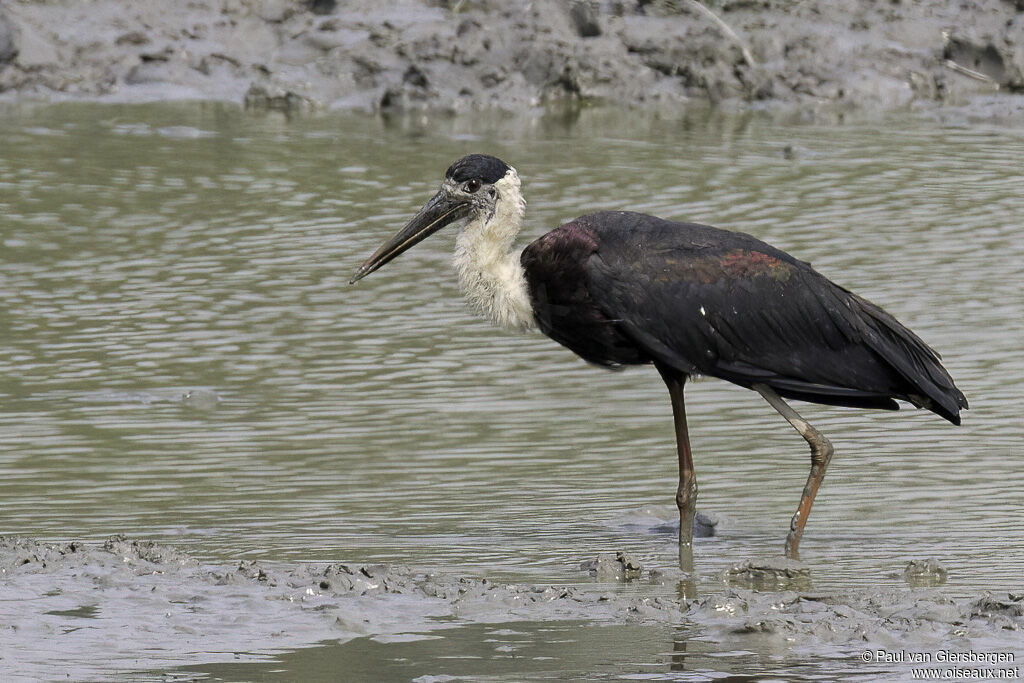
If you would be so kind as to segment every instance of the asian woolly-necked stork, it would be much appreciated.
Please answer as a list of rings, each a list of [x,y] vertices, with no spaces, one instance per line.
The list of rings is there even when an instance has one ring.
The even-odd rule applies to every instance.
[[[472,154],[449,166],[440,190],[407,225],[369,257],[352,278],[352,284],[448,224],[459,223],[454,262],[463,291],[472,308],[505,329],[537,329],[591,363],[612,368],[653,363],[667,385],[673,409],[679,466],[676,500],[680,513],[680,559],[690,558],[697,486],[688,437],[683,395],[685,380],[698,375],[716,377],[759,392],[808,442],[812,466],[786,540],[785,554],[797,559],[800,539],[816,494],[833,453],[832,444],[782,399],[786,398],[838,406],[897,409],[896,398],[929,410],[957,425],[968,404],[934,350],[880,307],[830,281],[807,264],[749,235],[632,212],[601,212],[584,215],[547,233],[521,250],[512,248],[526,208],[516,170],[494,156]]]

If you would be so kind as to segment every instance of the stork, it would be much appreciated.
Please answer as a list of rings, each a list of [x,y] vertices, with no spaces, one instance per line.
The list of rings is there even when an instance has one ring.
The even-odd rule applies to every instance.
[[[941,364],[939,354],[882,308],[830,281],[805,262],[747,234],[625,211],[604,211],[584,215],[552,230],[519,251],[513,246],[526,210],[517,170],[496,157],[472,153],[449,166],[440,189],[411,221],[364,262],[351,279],[353,284],[448,224],[459,224],[454,261],[462,291],[472,308],[505,330],[538,330],[590,363],[610,368],[653,364],[667,385],[673,412],[679,469],[676,503],[680,514],[679,543],[681,564],[692,566],[693,519],[698,491],[685,414],[684,386],[688,378],[709,375],[757,391],[809,443],[812,466],[786,538],[785,555],[798,560],[800,541],[816,495],[834,451],[829,440],[801,417],[784,399],[847,407],[898,409],[897,399],[926,409],[957,425],[968,402]]]

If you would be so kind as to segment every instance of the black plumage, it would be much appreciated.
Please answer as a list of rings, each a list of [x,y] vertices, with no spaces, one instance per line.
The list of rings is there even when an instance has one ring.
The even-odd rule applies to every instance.
[[[508,165],[496,157],[479,154],[471,154],[456,161],[447,169],[445,177],[459,183],[472,179],[491,184],[495,183],[505,176],[509,169]]]
[[[831,282],[807,264],[749,235],[696,224],[672,222],[633,212],[603,212],[585,215],[544,235],[524,249],[522,258],[536,319],[543,332],[590,362],[608,366],[658,362],[686,375],[714,376],[747,387],[762,383],[784,397],[832,405],[895,409],[897,398],[925,407],[957,425],[967,402],[939,361],[939,355],[883,309]]]

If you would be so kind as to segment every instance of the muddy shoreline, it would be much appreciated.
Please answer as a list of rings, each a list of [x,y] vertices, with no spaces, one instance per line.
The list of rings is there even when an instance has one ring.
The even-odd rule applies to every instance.
[[[1023,657],[1019,634],[1024,627],[1024,594],[988,594],[954,600],[935,588],[886,588],[853,592],[815,592],[808,569],[797,583],[758,591],[732,582],[706,595],[686,596],[686,582],[679,572],[637,569],[631,577],[600,575],[594,581],[582,567],[580,582],[570,585],[510,584],[454,574],[437,574],[391,565],[257,563],[249,561],[225,565],[204,564],[176,548],[117,536],[101,544],[39,542],[17,537],[1,537],[0,568],[6,600],[0,601],[0,639],[4,669],[32,677],[100,678],[122,672],[163,669],[231,659],[238,651],[254,656],[362,637],[422,633],[459,624],[580,620],[600,624],[661,624],[688,629],[696,639],[735,649],[788,649],[797,641],[805,655],[854,660],[866,650],[1010,652]],[[735,577],[762,575],[777,565],[793,575],[788,562],[770,560],[728,570]],[[59,635],[64,644],[58,653],[51,645]],[[891,661],[879,670],[893,672]]]
[[[42,2],[13,0],[0,5],[0,99],[147,101],[174,99],[226,100],[257,108],[470,111],[484,109],[526,111],[554,102],[605,103],[671,111],[694,101],[763,109],[784,107],[802,112],[884,110],[952,105],[991,115],[1020,114],[1024,101],[1024,4],[1009,0],[971,0],[941,3],[762,0],[717,0],[704,4],[650,0],[490,1],[407,0],[384,7],[366,0],[339,3],[329,0],[200,0],[170,14],[159,1]]]

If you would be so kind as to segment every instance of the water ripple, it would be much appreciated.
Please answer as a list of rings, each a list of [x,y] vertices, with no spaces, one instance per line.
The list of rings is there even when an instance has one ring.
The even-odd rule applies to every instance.
[[[634,510],[671,503],[675,478],[669,405],[653,370],[600,373],[541,337],[506,337],[466,314],[449,269],[452,236],[442,233],[355,288],[345,284],[355,266],[429,197],[450,159],[480,146],[508,157],[525,177],[531,236],[588,210],[623,207],[742,230],[773,242],[897,314],[940,351],[973,403],[960,430],[913,408],[894,415],[806,406],[806,415],[832,437],[839,451],[808,529],[804,554],[827,563],[821,583],[877,583],[908,556],[938,557],[950,566],[952,591],[1016,586],[1024,524],[1019,508],[1024,317],[1019,159],[1024,157],[1024,135],[988,129],[954,129],[916,118],[823,128],[725,116],[678,125],[595,114],[573,126],[481,121],[414,134],[367,117],[323,116],[282,124],[206,108],[109,108],[85,117],[71,104],[0,122],[1,291],[0,326],[0,530],[48,538],[101,538],[117,532],[170,538],[210,557],[377,560],[520,575],[575,576],[575,563],[603,550],[626,549],[656,564],[672,564],[671,536],[623,530]],[[699,382],[687,391],[703,508],[722,516],[722,536],[697,545],[708,570],[779,549],[807,470],[804,443],[755,394],[717,382]]]

